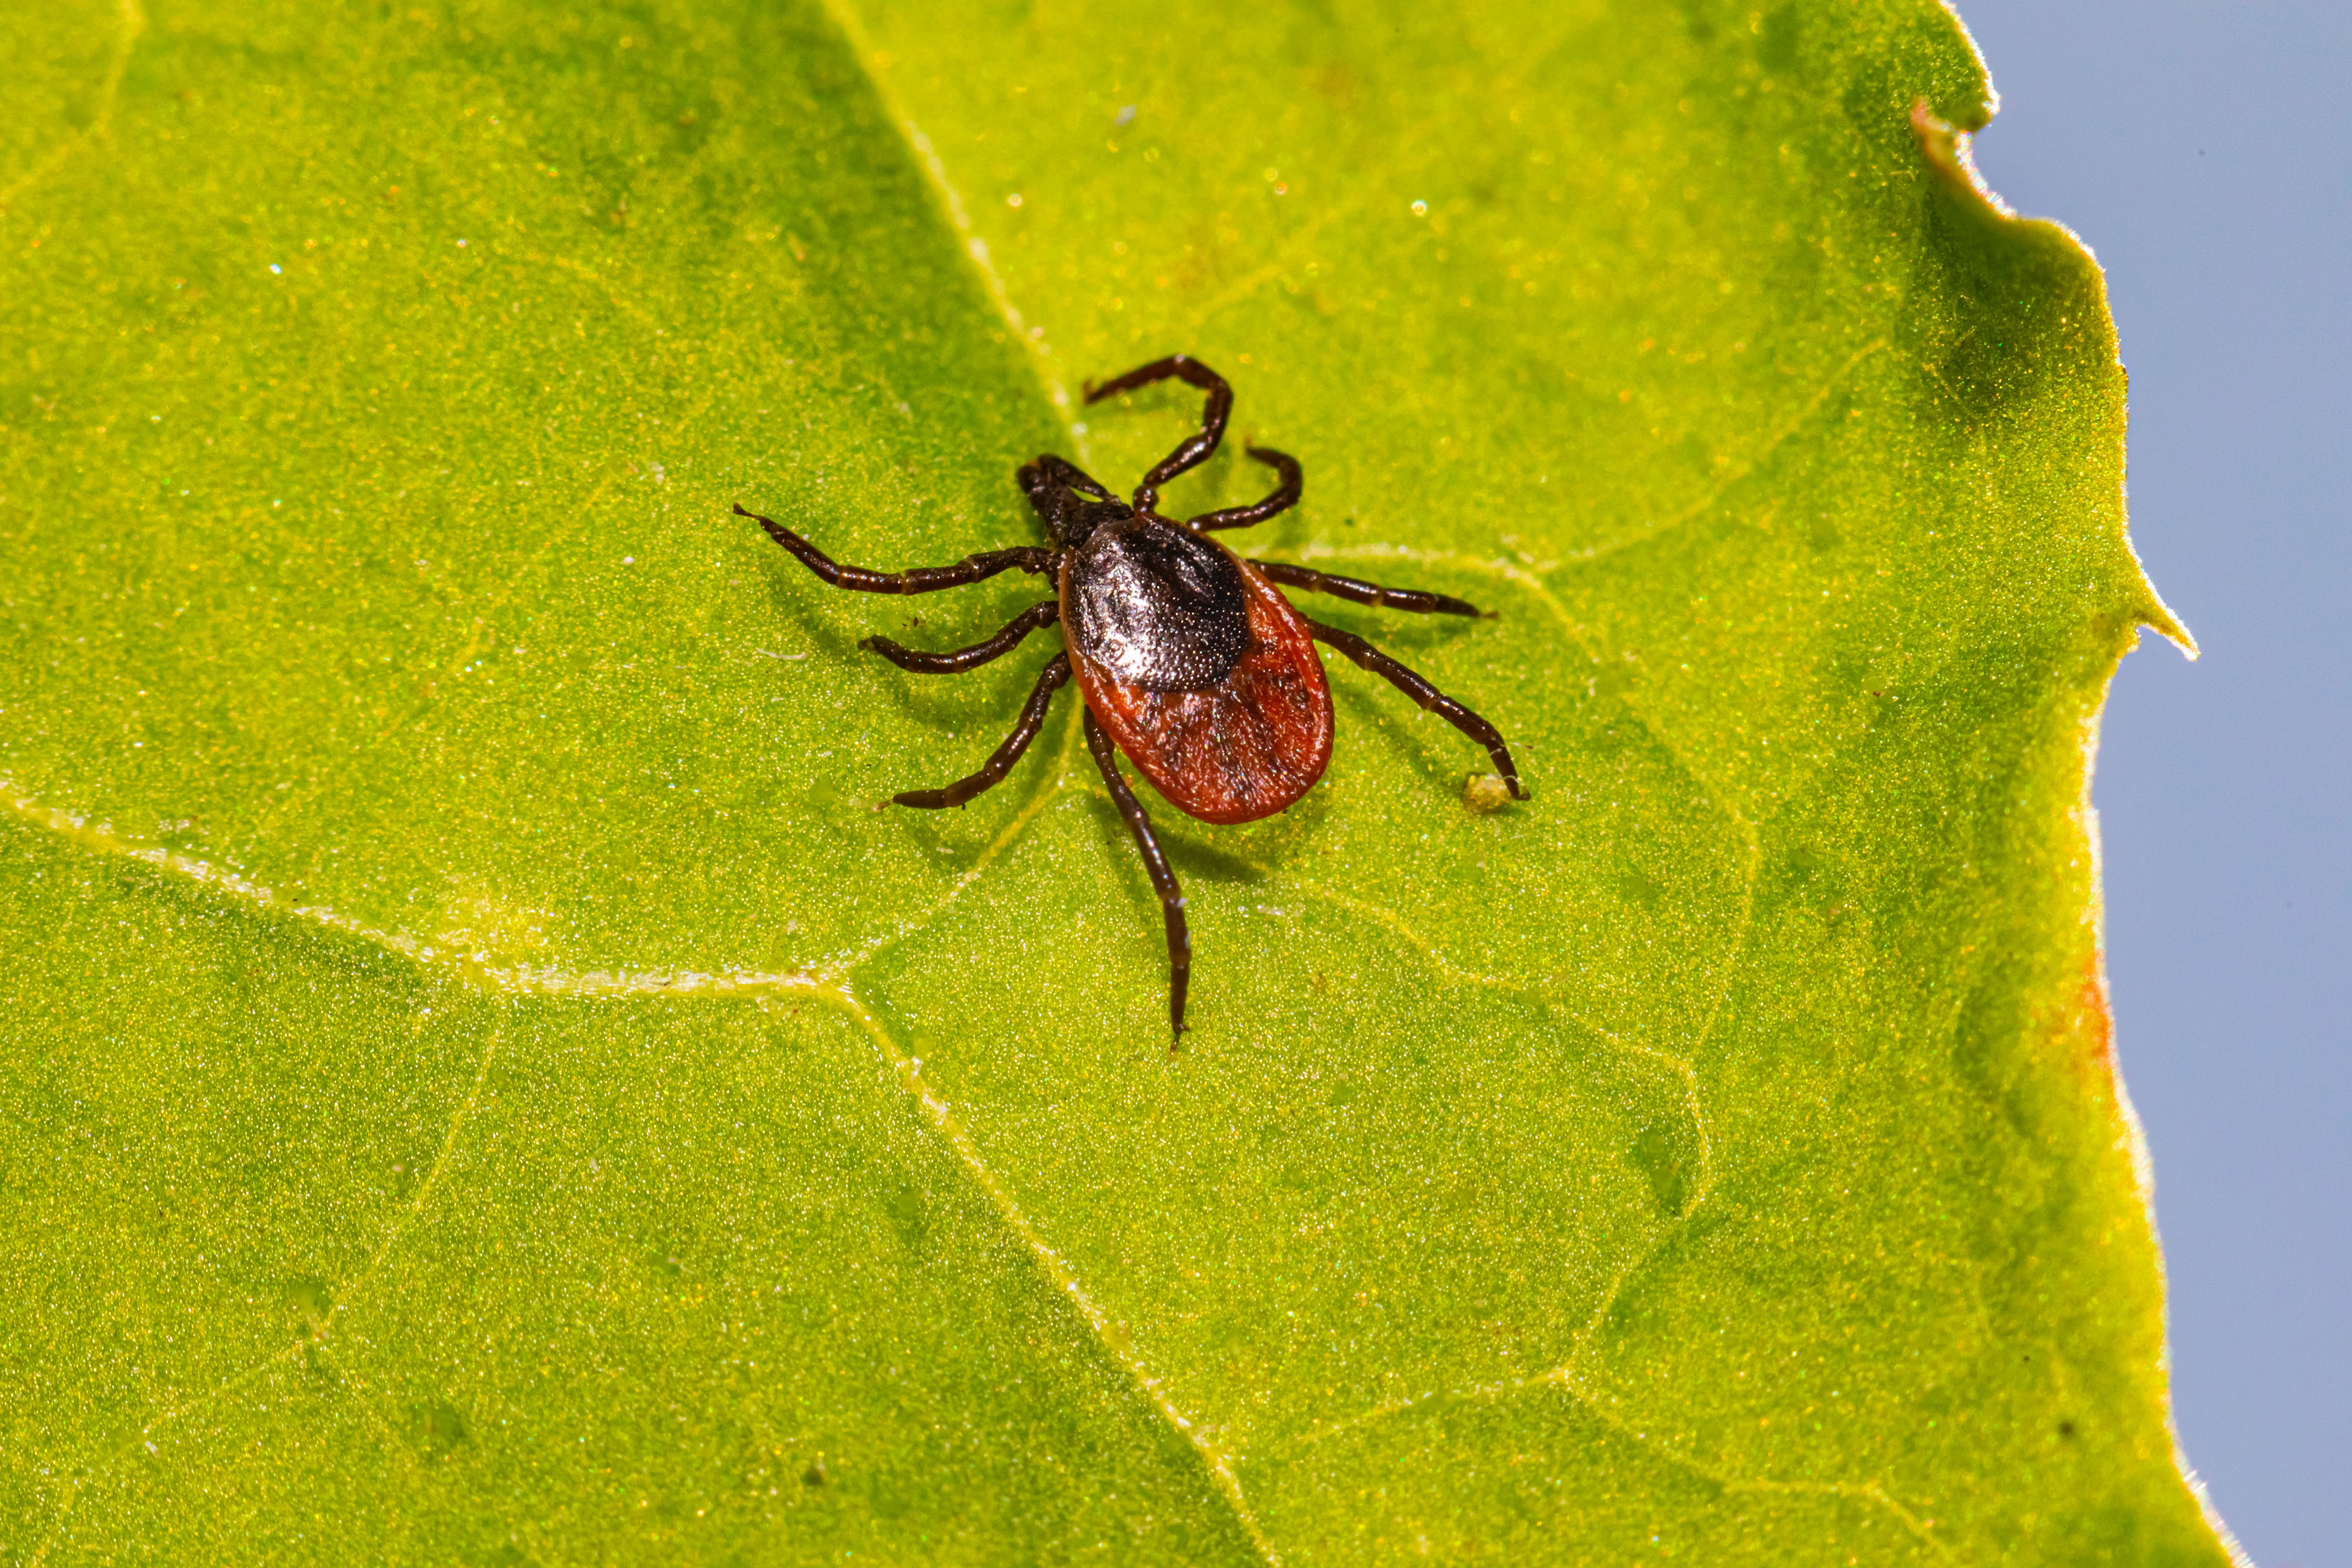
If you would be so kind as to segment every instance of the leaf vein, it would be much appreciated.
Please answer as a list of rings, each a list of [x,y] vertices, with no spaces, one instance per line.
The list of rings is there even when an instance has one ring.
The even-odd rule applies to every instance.
[[[1731,465],[1704,494],[1668,517],[1644,528],[1580,551],[1570,551],[1567,565],[1585,566],[1666,535],[1707,514],[1812,418],[1825,401],[1870,357],[1890,346],[1884,337],[1873,340],[1855,351],[1769,434],[1747,458]]]
[[[1557,1388],[1564,1391],[1610,1429],[1669,1463],[1732,1493],[1776,1493],[1824,1496],[1866,1501],[1888,1512],[1945,1561],[1954,1560],[1948,1543],[1933,1532],[1936,1521],[1888,1494],[1881,1481],[1802,1481],[1739,1475],[1687,1454],[1668,1440],[1628,1421],[1578,1377],[1569,1364],[1535,1375],[1423,1395],[1376,1406],[1349,1418],[1318,1428],[1301,1439],[1302,1445],[1318,1442],[1444,1399],[1470,1403],[1499,1403],[1532,1390]]]
[[[1265,1563],[1278,1568],[1282,1560],[1244,1495],[1232,1455],[1216,1444],[1203,1427],[1173,1402],[1163,1378],[1150,1370],[1138,1354],[1120,1346],[1110,1313],[1088,1292],[1076,1268],[1046,1238],[1023,1208],[1014,1194],[989,1166],[950,1104],[921,1079],[919,1060],[908,1057],[879,1020],[844,987],[834,993],[872,1038],[937,1135],[947,1145],[1006,1225],[1088,1327],[1099,1345],[1167,1422],[1199,1455],[1215,1489]]]
[[[296,905],[229,868],[131,839],[109,824],[65,809],[44,806],[0,777],[0,811],[96,853],[135,861],[166,875],[183,879],[255,915],[282,918],[330,930],[432,969],[480,994],[557,997],[714,996],[740,998],[828,992],[824,982],[812,971],[574,969],[553,966],[500,965],[480,951],[471,952],[377,926],[323,905]]]
[[[1052,767],[1001,831],[933,905],[888,932],[869,939],[866,945],[819,972],[818,979],[837,986],[893,946],[919,936],[932,927],[992,863],[1013,846],[1039,813],[1062,791],[1066,781],[1066,764],[1080,723],[1075,712],[1063,722],[1061,739],[1055,749]]]
[[[137,0],[119,0],[120,28],[89,127],[66,138],[13,183],[0,191],[0,214],[5,214],[21,195],[65,165],[81,148],[108,138],[121,81],[137,38],[143,33],[147,18]]]

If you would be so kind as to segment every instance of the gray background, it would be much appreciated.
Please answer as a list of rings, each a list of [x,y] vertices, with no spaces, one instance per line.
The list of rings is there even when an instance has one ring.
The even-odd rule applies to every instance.
[[[2158,1218],[2168,1265],[2175,1397],[2180,1441],[2215,1504],[2261,1568],[2352,1568],[2352,644],[2342,625],[2352,579],[2352,507],[2345,477],[2352,432],[2352,3],[2269,0],[1957,0],[2000,91],[2001,110],[1974,148],[1988,182],[2022,213],[2063,221],[2104,264],[2130,382],[2129,502],[2134,539],[2155,583],[2203,646],[2195,664],[2151,638],[2125,661],[2107,706],[2094,789],[2105,848],[2108,963],[2123,1071],[2155,1155]]]

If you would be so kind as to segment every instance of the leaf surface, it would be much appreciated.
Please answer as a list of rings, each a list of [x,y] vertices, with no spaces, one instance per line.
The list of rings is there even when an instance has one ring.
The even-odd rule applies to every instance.
[[[2122,535],[2122,382],[2096,269],[2065,235],[1990,206],[1959,162],[1988,89],[1947,15],[1892,0],[1840,13],[1527,7],[1451,23],[1406,10],[1234,14],[1205,36],[1156,11],[466,6],[331,18],[241,5],[20,12],[0,181],[0,743],[10,976],[0,1555],[578,1559],[1548,1560],[2221,1562],[2166,1427],[2158,1265],[2105,1024],[2084,773],[2100,691],[2140,625],[2171,629]],[[1491,816],[1465,809],[1475,747],[1343,662],[1330,775],[1281,817],[1211,830],[1146,795],[1190,899],[1196,1033],[1167,1051],[1158,912],[1064,699],[1013,779],[956,813],[878,809],[971,769],[1003,733],[1053,638],[960,680],[903,674],[856,643],[968,643],[1045,591],[1018,573],[933,599],[833,593],[728,508],[768,511],[843,559],[890,570],[1036,538],[1009,469],[1055,449],[1124,488],[1198,419],[1194,392],[1077,405],[1080,382],[1180,350],[1226,372],[1243,431],[1305,461],[1306,504],[1239,540],[1253,553],[1471,598],[1496,618],[1424,622],[1304,596],[1497,723],[1535,794]],[[1168,497],[1188,513],[1263,492],[1237,442]]]

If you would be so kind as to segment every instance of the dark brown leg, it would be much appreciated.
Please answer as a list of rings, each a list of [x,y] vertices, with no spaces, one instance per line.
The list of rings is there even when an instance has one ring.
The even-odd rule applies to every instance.
[[[1213,511],[1190,519],[1190,526],[1201,531],[1244,527],[1264,521],[1297,505],[1304,490],[1299,463],[1286,455],[1271,449],[1250,446],[1245,449],[1250,458],[1276,469],[1279,480],[1276,489],[1263,500],[1251,506]]]
[[[922,810],[958,807],[1003,780],[1038,733],[1055,693],[1071,677],[1067,653],[1058,654],[1045,666],[1011,733],[978,772],[940,789],[902,792],[893,797],[896,804]]]
[[[1085,402],[1090,404],[1119,392],[1129,391],[1173,377],[1207,392],[1202,430],[1183,442],[1145,476],[1134,494],[1133,504],[1139,512],[1156,512],[1159,486],[1210,457],[1222,441],[1234,399],[1230,385],[1214,371],[1188,355],[1177,354],[1146,364],[1101,384],[1085,387]]]
[[[1355,579],[1320,572],[1302,566],[1253,559],[1248,563],[1271,580],[1291,587],[1329,594],[1353,602],[1388,609],[1418,612],[1480,616],[1486,613],[1463,600],[1432,592],[1388,588]]]
[[[1341,652],[1358,665],[1381,676],[1413,698],[1421,707],[1437,714],[1487,750],[1499,774],[1515,799],[1528,799],[1500,732],[1480,716],[1441,692],[1423,677],[1354,634],[1308,620],[1306,623],[1313,636]]]
[[[945,653],[932,653],[908,649],[886,638],[875,636],[863,639],[858,646],[881,655],[904,670],[915,673],[952,674],[970,670],[996,659],[1018,645],[1029,633],[1059,620],[1059,602],[1051,599],[1030,608],[993,636],[970,647]]]
[[[1121,775],[1112,743],[1089,709],[1083,718],[1087,741],[1115,803],[1129,828],[1163,910],[1171,968],[1170,1009],[1173,1035],[1171,1049],[1185,1029],[1183,1017],[1189,985],[1191,947],[1181,889],[1151,831],[1149,818]]]
[[[887,573],[835,563],[798,534],[770,518],[749,511],[736,504],[734,513],[759,521],[774,540],[830,585],[847,590],[887,594],[909,594],[935,591],[976,582],[1012,569],[1035,573],[1051,572],[1057,565],[1055,552],[1041,547],[1021,547],[973,555],[954,565]]]

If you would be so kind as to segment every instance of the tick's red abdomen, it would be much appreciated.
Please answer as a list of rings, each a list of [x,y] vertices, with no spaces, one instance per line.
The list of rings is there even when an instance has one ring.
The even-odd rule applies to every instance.
[[[1244,583],[1249,639],[1242,656],[1224,677],[1204,690],[1159,691],[1117,682],[1103,664],[1085,656],[1073,640],[1071,662],[1085,700],[1118,747],[1170,802],[1191,816],[1217,825],[1247,822],[1281,811],[1316,784],[1328,762],[1333,735],[1333,712],[1324,674],[1305,622],[1279,591],[1244,563],[1237,562]],[[1062,583],[1066,623],[1069,573],[1066,568]]]

